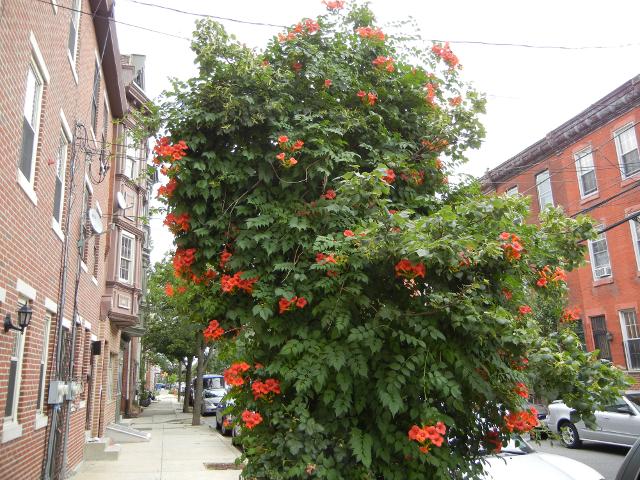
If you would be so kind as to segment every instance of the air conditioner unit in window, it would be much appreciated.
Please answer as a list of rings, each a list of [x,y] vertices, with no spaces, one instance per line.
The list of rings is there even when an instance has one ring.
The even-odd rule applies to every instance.
[[[606,276],[611,276],[611,270],[610,266],[602,266],[604,267],[595,268],[595,275],[597,278],[608,277]]]

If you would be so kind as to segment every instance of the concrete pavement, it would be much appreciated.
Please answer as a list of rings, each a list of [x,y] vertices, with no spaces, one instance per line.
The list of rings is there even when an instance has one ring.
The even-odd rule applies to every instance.
[[[159,401],[146,408],[141,416],[127,421],[133,428],[151,432],[151,440],[147,442],[123,444],[117,461],[85,461],[72,479],[79,480],[239,480],[240,470],[213,470],[207,468],[207,464],[226,463],[232,465],[240,453],[231,444],[230,438],[224,437],[205,424],[198,426],[191,426],[191,414],[183,414],[175,396],[164,394],[158,396]]]

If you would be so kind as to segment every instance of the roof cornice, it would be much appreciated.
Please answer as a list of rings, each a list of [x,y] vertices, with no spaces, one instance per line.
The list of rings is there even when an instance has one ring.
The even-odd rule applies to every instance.
[[[580,139],[630,110],[640,105],[640,74],[636,76],[602,98],[580,113],[550,132],[543,138],[493,169],[485,173],[480,179],[483,190],[487,191],[513,177],[515,172],[520,172],[563,150]]]

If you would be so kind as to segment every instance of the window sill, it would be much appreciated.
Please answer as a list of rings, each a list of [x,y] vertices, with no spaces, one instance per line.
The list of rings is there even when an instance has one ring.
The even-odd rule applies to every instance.
[[[88,268],[85,262],[81,260],[81,269],[86,273],[88,273]]]
[[[620,186],[623,187],[627,186],[636,182],[640,179],[640,171],[634,173],[629,176],[625,177],[621,180]]]
[[[613,277],[607,277],[605,278],[601,278],[593,281],[593,287],[596,287],[609,284],[612,284],[614,281]]]
[[[63,242],[64,242],[65,238],[65,236],[59,224],[55,219],[56,218],[52,218],[51,226],[53,230],[59,239]]]
[[[597,191],[595,192],[590,194],[586,196],[581,198],[580,202],[580,206],[590,202],[600,198],[599,192]]]
[[[18,181],[17,179],[18,184],[23,190],[34,205],[37,206],[37,197],[36,193],[33,188],[33,186],[24,176],[21,171],[18,170]]]
[[[43,414],[40,412],[36,412],[35,424],[34,429],[37,430],[46,427],[48,423],[48,416]]]
[[[2,443],[6,443],[22,436],[22,427],[19,423],[5,420],[2,431],[1,436],[2,437],[0,441]]]
[[[98,285],[98,281],[96,277],[94,276],[92,276],[91,279],[93,283],[97,286]]]
[[[76,68],[75,63],[68,49],[67,50],[67,56],[73,76],[76,85],[80,85],[79,84],[78,74]]]

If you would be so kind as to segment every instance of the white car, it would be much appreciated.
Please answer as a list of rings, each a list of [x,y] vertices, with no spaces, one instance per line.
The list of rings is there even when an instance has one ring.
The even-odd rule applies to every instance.
[[[487,480],[604,480],[604,476],[592,468],[580,462],[559,455],[537,452],[525,441],[519,440],[518,444],[512,440],[500,453],[486,457],[485,472],[481,479]]]
[[[640,436],[640,392],[629,392],[617,400],[615,404],[607,406],[603,410],[594,412],[596,419],[597,429],[588,429],[583,422],[571,418],[572,410],[561,401],[553,402],[549,407],[549,413],[547,420],[549,428],[552,432],[559,433],[563,444],[569,448],[577,448],[585,441],[624,446],[632,446]]]

